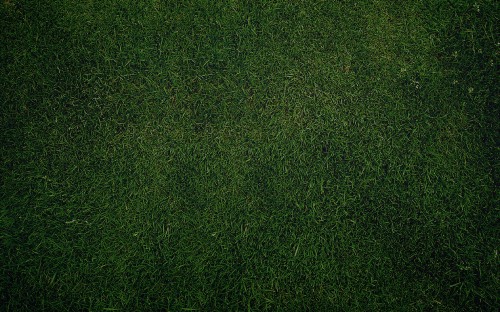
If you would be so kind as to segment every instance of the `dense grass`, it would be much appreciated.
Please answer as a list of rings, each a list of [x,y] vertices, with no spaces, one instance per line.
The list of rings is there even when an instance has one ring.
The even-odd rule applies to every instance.
[[[420,311],[499,310],[498,148],[498,122],[499,2],[494,0],[412,1],[367,0],[333,1],[84,0],[3,0],[0,11],[0,240],[0,304],[3,311],[59,310],[169,310],[233,311],[240,310],[325,311]]]

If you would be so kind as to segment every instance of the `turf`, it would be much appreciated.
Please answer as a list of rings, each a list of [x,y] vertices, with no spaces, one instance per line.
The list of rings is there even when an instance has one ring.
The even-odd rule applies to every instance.
[[[119,311],[448,311],[499,310],[499,271],[498,122],[499,2],[494,0],[332,1],[84,0],[3,0],[0,10],[0,308],[9,311]]]

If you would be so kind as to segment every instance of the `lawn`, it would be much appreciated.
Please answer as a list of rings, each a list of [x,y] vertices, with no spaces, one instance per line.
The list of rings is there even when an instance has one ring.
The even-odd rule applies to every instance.
[[[17,311],[496,311],[500,308],[499,217],[499,118],[500,2],[493,0],[343,0],[262,0],[148,0],[2,0],[0,12],[0,311]]]

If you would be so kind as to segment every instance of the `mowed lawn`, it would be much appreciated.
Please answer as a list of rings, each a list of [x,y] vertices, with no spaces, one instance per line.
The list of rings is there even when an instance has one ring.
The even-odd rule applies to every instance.
[[[406,1],[372,0],[317,1],[279,0],[148,0],[2,0],[0,14],[0,311],[23,311],[496,311],[500,308],[498,159],[499,125],[499,29],[500,3],[495,0],[428,0]]]

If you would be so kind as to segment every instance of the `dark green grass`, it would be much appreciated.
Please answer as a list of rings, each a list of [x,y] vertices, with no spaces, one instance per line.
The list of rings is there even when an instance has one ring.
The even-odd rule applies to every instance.
[[[9,311],[148,310],[393,311],[426,311],[495,310],[499,309],[498,141],[499,1],[237,1],[89,1],[39,1],[3,0],[0,11],[0,257],[0,307]]]

